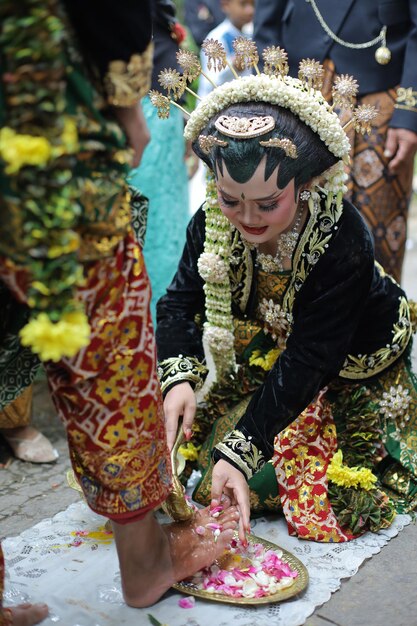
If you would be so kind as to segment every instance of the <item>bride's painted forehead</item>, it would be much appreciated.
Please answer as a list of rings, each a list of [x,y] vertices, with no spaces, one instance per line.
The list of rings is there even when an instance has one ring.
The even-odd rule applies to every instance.
[[[234,197],[245,199],[268,197],[284,190],[279,188],[277,183],[278,179],[278,166],[265,181],[266,158],[263,158],[250,179],[245,182],[240,182],[233,179],[227,168],[227,164],[224,162],[223,173],[216,167],[216,178],[217,186],[224,192]]]

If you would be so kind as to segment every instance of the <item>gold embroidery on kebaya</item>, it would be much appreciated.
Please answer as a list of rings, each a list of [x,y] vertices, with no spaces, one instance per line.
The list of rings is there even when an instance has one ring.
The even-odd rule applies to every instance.
[[[313,215],[311,215],[304,232],[301,236],[297,247],[294,253],[293,262],[294,271],[292,275],[290,284],[284,298],[282,308],[287,314],[292,314],[296,295],[302,287],[311,271],[324,253],[330,241],[337,229],[337,224],[343,212],[343,205],[338,206],[336,202],[327,207],[327,202],[325,208],[315,207]]]
[[[208,368],[195,357],[184,357],[180,355],[177,357],[172,357],[164,360],[158,363],[158,376],[160,381],[162,393],[173,383],[182,382],[188,382],[194,385],[194,390],[201,389],[208,372]]]
[[[142,54],[136,54],[132,56],[128,62],[120,60],[110,62],[108,70],[104,80],[109,103],[115,106],[131,106],[135,104],[148,93],[150,86],[153,52],[153,44],[150,44]]]
[[[241,431],[235,429],[223,438],[223,441],[215,446],[218,451],[222,452],[238,466],[246,476],[248,480],[265,465],[265,458],[261,451],[254,445],[250,439],[246,438]]]
[[[404,88],[400,87],[397,91],[397,96],[396,101],[395,108],[407,110],[417,112],[417,91],[414,91],[412,87],[408,88]]]
[[[398,321],[393,326],[391,343],[373,353],[365,355],[348,355],[345,361],[343,368],[339,374],[342,378],[355,379],[368,378],[375,375],[385,369],[399,358],[406,348],[412,335],[412,328],[410,320],[410,313],[408,303],[405,297],[399,297]]]

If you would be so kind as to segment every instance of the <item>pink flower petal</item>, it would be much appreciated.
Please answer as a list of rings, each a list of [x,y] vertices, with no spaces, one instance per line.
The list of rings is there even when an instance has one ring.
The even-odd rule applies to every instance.
[[[187,609],[194,608],[195,604],[195,598],[191,596],[192,597],[187,597],[181,598],[178,602],[179,607],[185,609]]]

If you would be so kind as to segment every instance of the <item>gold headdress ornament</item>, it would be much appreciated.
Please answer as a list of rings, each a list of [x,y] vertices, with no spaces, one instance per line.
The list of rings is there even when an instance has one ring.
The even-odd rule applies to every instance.
[[[230,137],[242,139],[245,139],[259,136],[267,133],[274,129],[275,125],[275,119],[271,116],[253,116],[249,118],[223,115],[218,118],[215,123],[216,129],[223,134]]]
[[[308,202],[309,211],[316,215],[319,205],[319,190],[326,195],[326,210],[332,205],[339,211],[346,190],[344,164],[349,158],[350,144],[345,131],[351,124],[359,133],[369,132],[377,111],[374,107],[366,105],[353,108],[359,86],[351,76],[343,75],[337,78],[332,90],[333,106],[329,105],[320,92],[323,78],[323,67],[316,61],[309,58],[300,62],[298,78],[290,78],[286,51],[279,47],[272,46],[262,51],[264,66],[262,74],[258,67],[259,56],[254,41],[238,38],[233,45],[235,53],[235,67],[228,62],[223,46],[213,39],[206,40],[201,47],[208,59],[208,69],[219,72],[227,66],[236,78],[217,87],[203,99],[189,116],[184,133],[186,139],[198,142],[203,152],[208,155],[215,146],[227,148],[228,144],[222,137],[204,134],[204,130],[211,119],[233,104],[248,102],[263,102],[288,109],[317,134],[333,155],[340,160],[322,174],[319,180],[313,181]],[[198,261],[199,272],[205,282],[206,314],[204,337],[213,357],[218,379],[233,374],[236,368],[233,318],[231,310],[232,301],[229,268],[232,262],[230,245],[234,234],[229,221],[220,210],[214,176],[209,174],[205,207],[206,227],[204,250]],[[168,117],[170,104],[182,108],[176,101],[188,88],[187,83],[196,78],[201,69],[199,61],[194,54],[182,51],[178,55],[178,61],[183,71],[182,77],[176,70],[166,70],[160,74],[160,82],[169,94],[164,95],[152,90],[150,94],[151,101],[157,108],[159,117]],[[216,132],[241,141],[274,131],[276,121],[270,116],[243,117],[220,115],[215,123]],[[266,149],[283,149],[287,158],[297,159],[297,148],[291,139],[282,136],[258,141]],[[334,109],[336,107],[352,109],[352,118],[343,127]],[[234,67],[241,69],[253,68],[256,74],[239,77]]]
[[[273,147],[283,149],[287,157],[293,159],[297,158],[297,150],[295,145],[290,139],[286,138],[281,139],[276,137],[270,139],[266,141],[259,141],[260,145],[264,147]]]
[[[200,135],[198,141],[201,149],[205,154],[209,154],[214,146],[216,145],[220,147],[228,147],[228,142],[219,139],[211,135]]]
[[[332,91],[334,104],[330,107],[319,90],[322,86],[323,68],[316,60],[308,59],[300,61],[298,78],[288,77],[287,53],[282,48],[271,46],[263,50],[264,70],[261,74],[258,67],[259,56],[254,42],[241,36],[233,42],[235,53],[235,66],[244,69],[253,67],[257,75],[238,77],[234,67],[228,62],[225,50],[221,43],[213,39],[209,39],[203,42],[202,49],[208,59],[207,65],[210,70],[222,71],[227,65],[237,79],[221,85],[208,94],[191,114],[184,133],[187,139],[196,140],[211,118],[231,104],[252,101],[265,102],[289,109],[316,132],[329,149],[337,157],[347,161],[350,147],[345,131],[352,123],[358,132],[369,132],[371,122],[378,112],[370,106],[364,111],[353,112],[352,119],[342,127],[338,117],[333,110],[335,106],[353,108],[353,103],[359,87],[352,77],[344,75],[337,78]],[[167,105],[171,103],[187,112],[176,102],[186,90],[198,97],[187,85],[187,81],[194,80],[202,71],[200,62],[194,53],[187,51],[181,51],[176,55],[183,72],[182,76],[178,71],[171,69],[162,70],[158,81],[167,92],[166,96],[155,91],[150,92],[151,102],[157,107],[160,117],[167,117]],[[232,136],[244,139],[242,134]],[[212,80],[204,74],[207,79],[213,84]]]

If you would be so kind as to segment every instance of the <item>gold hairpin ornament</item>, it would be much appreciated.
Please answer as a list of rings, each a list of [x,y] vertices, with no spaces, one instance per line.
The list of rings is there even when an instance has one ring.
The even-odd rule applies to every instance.
[[[228,142],[220,139],[211,135],[200,135],[198,139],[199,146],[204,153],[208,155],[214,146],[224,147],[228,147]]]
[[[158,77],[158,81],[163,88],[167,90],[169,98],[172,91],[173,100],[177,100],[183,95],[184,91],[188,91],[190,93],[195,97],[200,100],[202,99],[192,90],[187,86],[187,81],[186,77],[181,75],[176,69],[168,68],[161,71]]]
[[[285,50],[279,47],[271,46],[264,49],[262,55],[264,62],[264,73],[278,77],[284,77],[289,73],[288,56]]]
[[[299,65],[299,69],[298,78],[307,85],[310,89],[312,88],[317,90],[321,89],[323,83],[324,71],[323,66],[318,62],[314,60],[310,59],[303,59]]]
[[[271,138],[266,141],[259,141],[259,144],[264,147],[273,148],[280,148],[285,152],[286,156],[292,159],[296,159],[298,155],[297,154],[297,150],[295,145],[290,139],[286,138],[281,139],[276,137],[277,138]]]
[[[204,76],[210,83],[215,89],[218,86],[214,82],[202,69],[200,61],[196,54],[188,50],[179,50],[176,54],[177,60],[179,65],[183,71],[183,75],[190,83],[197,78],[200,74]]]
[[[258,67],[259,57],[255,42],[245,37],[239,37],[233,41],[233,46],[235,53],[235,65],[240,70],[255,68],[257,74],[261,75]]]
[[[149,93],[149,97],[152,105],[157,109],[157,114],[160,119],[168,119],[170,111],[170,104],[175,106],[182,111],[184,115],[190,116],[190,114],[180,105],[166,96],[156,90],[151,90]]]
[[[224,46],[218,41],[214,39],[207,39],[203,42],[201,47],[207,59],[207,69],[219,72],[228,67],[231,71],[235,79],[239,77],[232,64],[229,63]]]
[[[342,75],[336,77],[332,90],[333,105],[330,107],[332,111],[335,106],[343,108],[348,108],[353,109],[358,91],[359,87],[357,81],[352,76],[346,75]]]
[[[372,129],[372,121],[377,117],[378,113],[378,109],[371,105],[359,105],[353,112],[352,118],[342,128],[346,131],[349,126],[353,125],[356,132],[360,132],[361,134],[370,133]]]
[[[275,125],[275,119],[271,116],[254,116],[249,118],[223,115],[216,120],[215,125],[216,129],[223,134],[230,137],[241,139],[253,138],[267,133],[274,129]]]

